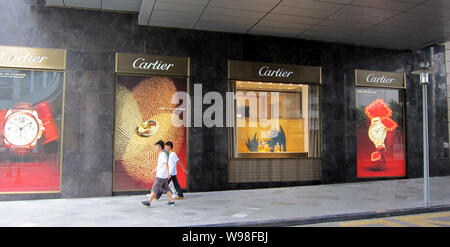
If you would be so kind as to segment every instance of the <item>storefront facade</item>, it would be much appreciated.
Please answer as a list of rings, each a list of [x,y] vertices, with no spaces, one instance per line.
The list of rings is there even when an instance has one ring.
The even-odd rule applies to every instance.
[[[185,178],[186,190],[191,192],[316,184],[326,184],[397,178],[417,178],[422,176],[422,143],[421,90],[418,77],[410,72],[422,61],[429,62],[438,72],[432,76],[429,88],[430,176],[450,176],[448,114],[446,87],[445,46],[437,45],[413,51],[403,51],[273,37],[138,26],[135,15],[126,14],[46,7],[42,1],[1,1],[0,16],[6,17],[2,20],[0,46],[58,49],[66,51],[65,68],[56,71],[65,78],[60,96],[54,98],[57,106],[52,111],[62,140],[56,142],[61,159],[58,188],[25,191],[17,189],[0,188],[0,200],[107,196],[142,192],[143,187],[117,187],[116,169],[117,141],[118,101],[119,88],[131,88],[127,83],[139,84],[142,78],[149,80],[165,77],[173,81],[174,90],[185,91],[194,97],[196,85],[201,84],[202,95],[214,91],[226,98],[226,93],[234,91],[258,91],[260,86],[268,86],[264,92],[278,91],[285,99],[295,102],[286,112],[286,123],[280,124],[286,134],[285,145],[279,140],[271,140],[273,145],[268,147],[258,147],[263,137],[254,134],[260,130],[246,128],[196,126],[191,118],[192,125],[181,134],[185,140],[185,158],[189,173]],[[371,122],[377,117],[391,119],[396,127],[381,133],[383,140],[401,140],[395,147],[385,142],[386,149],[398,150],[391,156],[400,157],[400,172],[377,176],[359,173],[360,137],[372,146],[362,154],[361,159],[371,159],[371,154],[377,152],[376,138],[361,134],[376,124]],[[162,58],[184,58],[184,73],[156,73],[136,74],[117,70],[116,59],[121,53]],[[393,73],[403,79],[402,86],[391,88],[357,84],[360,71],[372,71],[379,74],[372,82],[388,82],[387,78]],[[379,97],[393,112],[374,116],[359,113]],[[258,74],[236,76],[232,69],[235,63],[244,63],[243,67],[253,65],[266,79],[257,78]],[[6,154],[10,150],[2,146],[0,181],[8,175]],[[2,77],[0,100],[8,99],[8,95],[4,89],[9,87]],[[288,132],[290,128],[282,125],[301,126],[302,133]],[[390,154],[376,154],[370,162],[375,162],[383,157],[386,161]],[[286,79],[303,69],[308,72],[292,80]],[[277,83],[286,88],[270,90],[270,83]],[[11,102],[0,109],[12,109],[15,102]],[[368,93],[381,96],[366,101]],[[211,105],[202,103],[202,112],[206,112]],[[143,117],[136,122],[151,120],[151,117]],[[2,70],[15,68],[6,66],[2,62]],[[297,135],[299,139],[289,140],[289,136]],[[10,175],[18,176],[15,167]],[[313,79],[308,79],[308,73],[314,74]],[[395,98],[394,102],[398,109],[389,103]],[[282,154],[284,149],[293,155]],[[290,84],[299,86],[290,90]],[[239,143],[239,136],[246,137]],[[159,88],[147,92],[155,93]],[[228,108],[224,100],[223,109]],[[153,97],[164,96],[156,93]],[[237,111],[232,114],[238,118]]]

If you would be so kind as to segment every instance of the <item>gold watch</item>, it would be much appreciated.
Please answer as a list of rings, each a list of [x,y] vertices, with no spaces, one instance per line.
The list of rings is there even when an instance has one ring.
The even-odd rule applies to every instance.
[[[37,142],[41,137],[45,128],[44,127],[42,122],[39,118],[38,114],[32,107],[31,103],[18,103],[14,108],[7,111],[3,125],[3,135],[5,146],[10,149],[14,153],[26,153],[32,150],[36,146]]]
[[[380,117],[376,117],[371,120],[371,124],[368,130],[368,134],[369,138],[374,144],[376,148],[376,149],[385,148],[385,146],[384,142],[388,131],[386,126],[381,122],[381,118]]]

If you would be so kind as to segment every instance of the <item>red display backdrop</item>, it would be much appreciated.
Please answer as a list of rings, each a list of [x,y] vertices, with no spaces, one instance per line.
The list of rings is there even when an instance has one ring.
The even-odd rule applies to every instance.
[[[357,88],[356,93],[357,119],[357,127],[356,131],[357,137],[357,178],[383,177],[403,177],[406,175],[404,135],[403,114],[403,98],[402,91],[398,89]]]
[[[61,140],[60,136],[63,116],[63,102],[64,72],[58,72],[5,69],[0,69],[0,193],[53,192],[60,192],[61,152]]]
[[[178,127],[172,126],[172,114],[177,107],[183,102],[176,104],[171,103],[172,97],[176,92],[187,92],[187,78],[159,76],[132,76],[118,75],[116,79],[115,133],[114,144],[114,178],[113,191],[133,191],[150,190],[156,175],[152,173],[156,168],[158,154],[155,150],[155,143],[161,139],[165,142],[170,141],[174,144],[174,150],[179,158],[185,169],[187,169],[187,164],[186,160],[187,154],[187,132],[184,126]],[[149,121],[153,121],[157,123],[157,127],[152,135],[146,136],[141,136],[137,130],[141,124]],[[177,177],[182,189],[187,188],[187,175],[177,166]],[[181,114],[180,119],[184,118]]]

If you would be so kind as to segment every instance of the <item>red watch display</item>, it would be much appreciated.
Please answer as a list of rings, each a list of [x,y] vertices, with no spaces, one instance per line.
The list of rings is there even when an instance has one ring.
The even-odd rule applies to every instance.
[[[392,112],[391,108],[387,105],[383,99],[378,98],[365,107],[364,112],[368,118],[372,122],[368,130],[369,139],[375,144],[376,151],[371,154],[371,161],[373,165],[374,170],[385,170],[385,160],[383,152],[385,151],[386,147],[385,143],[386,139],[391,137],[390,133],[395,130],[398,126],[398,124],[390,118],[392,116]]]
[[[42,102],[38,104],[34,107],[34,108],[37,112],[42,122],[45,129],[44,128],[44,133],[45,139],[43,143],[44,144],[46,144],[54,141],[58,139],[59,137],[58,129],[55,121],[53,117],[50,109],[47,103],[46,102]]]
[[[0,135],[2,136],[5,147],[9,148],[11,152],[18,154],[22,154],[30,152],[36,145],[39,139],[44,135],[45,137],[44,144],[57,140],[59,136],[56,124],[53,118],[50,110],[46,102],[40,102],[34,109],[31,103],[17,103],[14,108],[7,111],[2,109],[0,112]]]

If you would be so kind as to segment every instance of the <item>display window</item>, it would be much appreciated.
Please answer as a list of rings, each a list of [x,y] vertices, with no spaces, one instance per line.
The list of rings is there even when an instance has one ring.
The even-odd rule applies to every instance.
[[[172,105],[172,97],[176,92],[188,92],[188,76],[169,75],[174,72],[170,70],[184,66],[185,70],[181,75],[188,71],[187,57],[180,64],[176,61],[172,63],[166,61],[172,61],[171,57],[160,57],[132,54],[117,54],[117,65],[115,103],[114,165],[113,192],[132,191],[145,191],[150,190],[155,179],[155,172],[157,165],[158,154],[155,150],[155,143],[160,140],[173,142],[173,150],[177,155],[182,165],[186,170],[188,165],[187,138],[188,132],[185,126],[176,127],[172,123],[172,115],[182,103]],[[188,177],[179,166],[177,172],[177,178],[182,189],[187,189]],[[167,64],[163,70],[157,70],[158,64]],[[180,120],[185,117],[180,113]]]
[[[2,141],[0,147],[0,192],[31,192],[60,191],[61,146],[61,139],[60,135],[63,118],[63,104],[64,72],[57,72],[22,70],[0,69],[0,120],[1,128],[0,132]]]
[[[0,46],[0,193],[14,194],[19,193],[59,193],[61,189],[61,177],[64,115],[64,104],[65,66],[66,50]]]
[[[232,108],[234,109],[234,127],[229,132],[229,158],[247,158],[252,159],[269,158],[320,158],[320,118],[319,95],[321,80],[321,67],[240,61],[228,60],[228,68],[229,90],[233,92],[235,96]]]
[[[319,91],[317,85],[265,82],[241,81],[235,81],[236,95],[236,143],[238,156],[266,157],[269,154],[275,154],[279,156],[306,157],[319,157],[319,106],[318,108]]]
[[[357,125],[356,129],[357,133],[357,175],[359,178],[370,177],[404,177],[406,172],[405,159],[405,147],[404,122],[403,115],[404,109],[403,94],[402,90],[394,89],[357,88],[356,93]]]
[[[356,118],[357,123],[356,127],[357,155],[357,178],[402,177],[406,176],[405,142],[404,103],[405,74],[401,73],[360,70],[356,70]]]
[[[155,175],[151,173],[156,169],[158,154],[154,150],[154,145],[158,140],[171,141],[174,145],[174,150],[182,163],[186,166],[186,128],[173,126],[171,120],[171,114],[178,105],[171,105],[172,95],[177,92],[187,90],[187,79],[161,76],[117,76],[116,98],[115,137],[114,148],[115,160],[114,191],[135,190],[148,190],[153,183]],[[177,178],[182,188],[186,188],[186,175],[178,168]]]

